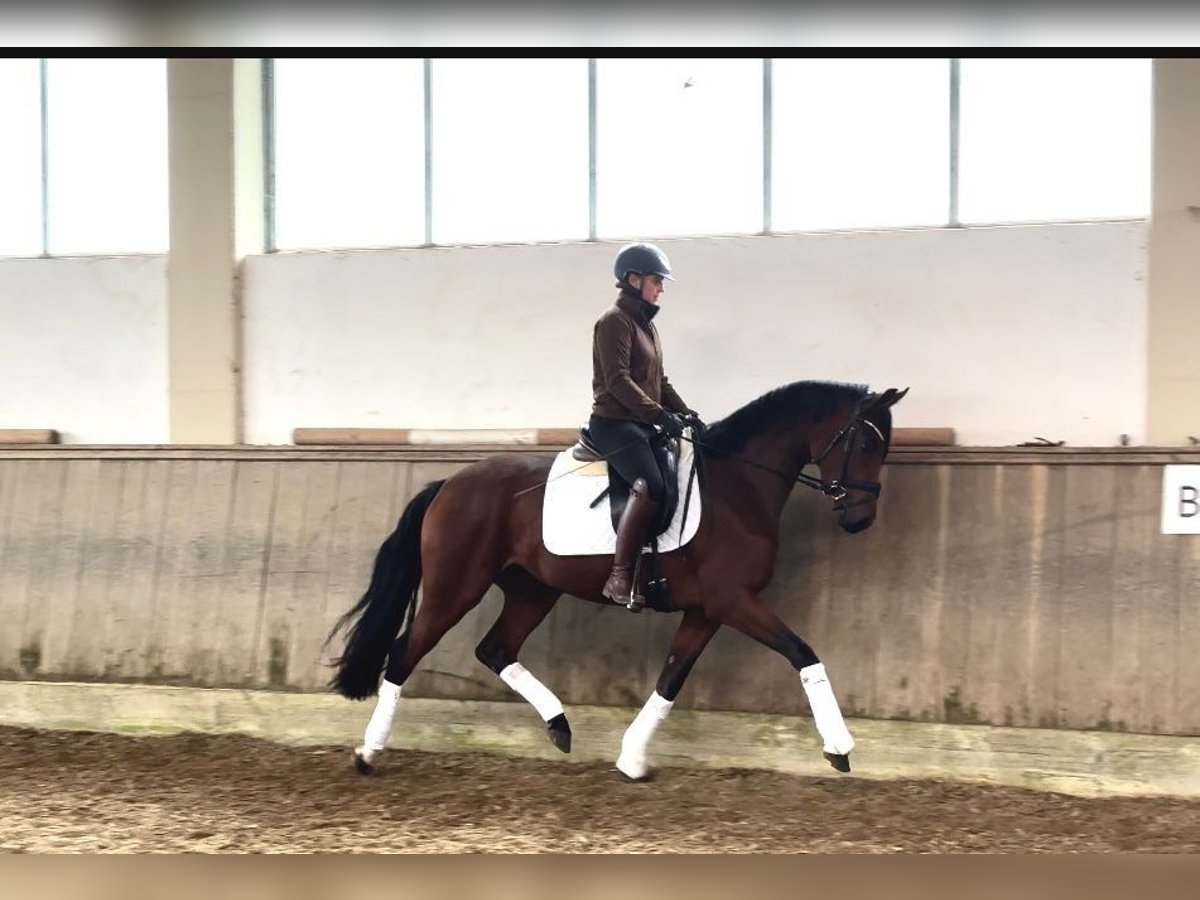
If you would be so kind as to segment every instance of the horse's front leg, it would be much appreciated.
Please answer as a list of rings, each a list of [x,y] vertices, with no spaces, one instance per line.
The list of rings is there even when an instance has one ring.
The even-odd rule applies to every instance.
[[[756,594],[745,594],[739,603],[722,616],[722,622],[783,655],[798,672],[810,706],[816,728],[823,741],[825,757],[836,770],[844,772],[851,771],[848,756],[854,746],[854,741],[848,730],[828,679],[825,668],[811,647],[789,629]]]
[[[698,609],[688,609],[673,639],[667,660],[656,684],[656,689],[624,734],[620,754],[616,762],[617,769],[628,779],[634,781],[646,780],[650,775],[647,759],[648,746],[659,725],[666,719],[680,690],[698,658],[719,627],[719,623],[709,619]]]

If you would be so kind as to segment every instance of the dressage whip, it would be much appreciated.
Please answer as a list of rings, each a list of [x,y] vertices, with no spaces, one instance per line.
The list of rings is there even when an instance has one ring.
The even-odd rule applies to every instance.
[[[552,478],[517,492],[514,498],[544,487],[552,481],[581,471],[598,460],[590,460],[585,462],[580,466],[560,473]],[[600,453],[600,458],[606,462],[613,456],[638,443],[643,438],[636,438],[608,453]],[[679,439],[688,441],[694,445],[715,450],[717,448],[708,448],[705,444],[680,434]],[[660,435],[666,433],[659,431]]]
[[[514,495],[514,499],[525,494],[544,487],[554,480],[578,472],[592,464],[596,460],[590,460],[575,468],[560,473],[553,478],[519,491]],[[691,496],[691,488],[697,474],[698,462],[698,456],[693,461],[684,498],[683,515],[682,521],[686,524]],[[643,438],[635,438],[608,454],[600,453],[600,458],[607,462],[609,458],[638,443]],[[706,447],[703,443],[681,434],[677,437],[681,440],[687,440],[695,446]],[[603,493],[593,504],[603,497]],[[659,435],[666,434],[660,431]],[[682,531],[680,536],[682,540]]]
[[[517,492],[514,496],[514,498],[546,486],[549,482],[565,476],[574,474],[586,468],[597,460],[590,460],[585,462],[580,466],[560,473],[552,478]],[[613,456],[638,443],[643,438],[635,438],[608,454],[600,453],[600,458],[607,462],[610,456]]]

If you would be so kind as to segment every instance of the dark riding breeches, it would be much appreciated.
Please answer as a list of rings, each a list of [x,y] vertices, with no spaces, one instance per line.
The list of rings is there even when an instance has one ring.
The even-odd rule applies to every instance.
[[[658,463],[650,446],[650,439],[656,435],[655,427],[634,421],[613,419],[592,415],[589,422],[589,430],[593,444],[604,454],[609,465],[631,485],[639,477],[646,481],[650,500],[662,503],[665,493],[665,483]]]

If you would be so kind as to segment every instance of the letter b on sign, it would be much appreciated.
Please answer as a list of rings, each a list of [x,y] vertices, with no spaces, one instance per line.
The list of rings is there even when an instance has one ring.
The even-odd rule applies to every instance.
[[[1169,465],[1164,467],[1161,526],[1161,531],[1165,534],[1200,534],[1200,465]]]

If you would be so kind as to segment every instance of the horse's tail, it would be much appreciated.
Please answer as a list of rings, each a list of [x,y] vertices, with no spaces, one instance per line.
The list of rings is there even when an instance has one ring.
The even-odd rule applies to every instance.
[[[394,532],[383,542],[377,554],[369,586],[359,601],[334,624],[326,643],[350,622],[355,621],[348,634],[344,654],[333,662],[337,672],[328,685],[346,698],[357,700],[365,699],[375,693],[391,646],[403,626],[407,628],[415,611],[417,591],[422,577],[420,548],[421,529],[428,507],[444,483],[444,479],[429,483],[407,505]]]

